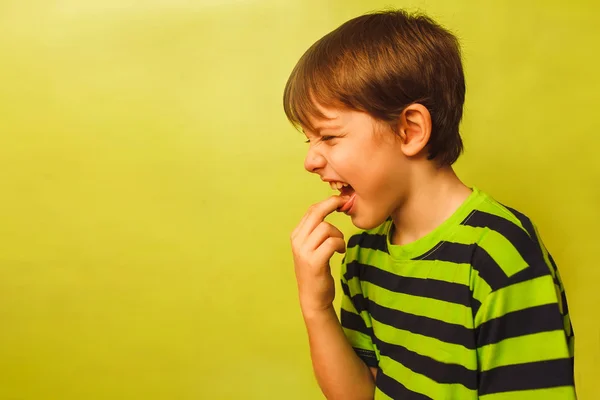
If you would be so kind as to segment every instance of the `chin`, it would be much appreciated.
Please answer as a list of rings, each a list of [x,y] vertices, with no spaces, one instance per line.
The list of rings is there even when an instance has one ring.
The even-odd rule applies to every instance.
[[[370,217],[363,217],[358,215],[351,217],[353,225],[359,229],[364,230],[370,230],[378,227],[386,221],[387,217],[377,218],[372,216]]]

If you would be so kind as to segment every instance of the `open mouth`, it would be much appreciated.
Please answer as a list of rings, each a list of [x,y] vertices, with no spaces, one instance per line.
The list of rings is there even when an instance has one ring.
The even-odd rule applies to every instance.
[[[353,190],[352,186],[347,183],[341,182],[330,182],[330,187],[334,190],[339,190],[341,196],[351,196],[354,192],[354,188]]]
[[[349,197],[349,200],[342,206],[337,210],[347,213],[352,207],[354,203],[355,199],[355,191],[352,186],[346,183],[342,182],[330,182],[330,185],[333,190],[340,190],[340,196]]]

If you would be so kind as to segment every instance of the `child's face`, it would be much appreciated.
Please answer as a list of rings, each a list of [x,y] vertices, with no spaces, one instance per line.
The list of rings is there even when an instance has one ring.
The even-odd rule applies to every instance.
[[[311,124],[315,127],[315,131],[311,131],[304,127],[304,131],[310,141],[309,150],[305,160],[305,167],[309,172],[318,174],[325,181],[348,183],[352,188],[343,190],[343,194],[355,195],[354,205],[347,213],[351,216],[353,224],[360,229],[370,229],[378,226],[400,206],[405,195],[409,165],[399,142],[389,126],[378,122],[366,113],[342,109],[320,107],[322,112],[330,119],[311,119]]]

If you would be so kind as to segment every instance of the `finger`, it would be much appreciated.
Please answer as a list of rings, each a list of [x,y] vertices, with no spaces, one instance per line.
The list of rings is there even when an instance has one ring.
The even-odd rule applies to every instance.
[[[302,238],[306,237],[324,220],[326,216],[334,212],[338,208],[342,206],[348,199],[348,196],[343,197],[334,195],[321,202],[315,204],[309,208],[301,225],[295,235]]]
[[[312,211],[317,205],[318,203],[310,206],[306,212],[304,214],[292,233],[292,237],[298,236],[297,235],[300,230],[301,230]]]
[[[291,235],[293,239],[296,236],[304,224],[309,215],[310,207],[309,210],[306,212],[304,214],[299,222],[296,226]]]
[[[341,253],[341,254],[345,253],[345,244],[344,240],[338,237],[329,237],[317,248],[313,254],[314,259],[316,264],[321,265],[328,263],[331,258],[335,252]]]
[[[344,237],[342,232],[330,223],[323,221],[310,233],[304,245],[307,250],[312,251],[316,250],[327,238],[331,237],[335,237],[342,238]]]

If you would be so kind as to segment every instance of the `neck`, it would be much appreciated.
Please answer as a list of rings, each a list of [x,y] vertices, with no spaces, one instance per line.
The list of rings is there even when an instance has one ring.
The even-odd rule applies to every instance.
[[[394,225],[391,237],[391,243],[395,245],[403,245],[418,240],[434,230],[452,215],[471,194],[471,189],[462,183],[450,167],[440,169],[436,168],[430,169],[418,176],[413,176],[413,186],[410,190],[410,194],[396,211],[391,215]],[[414,185],[415,181],[419,184]]]

